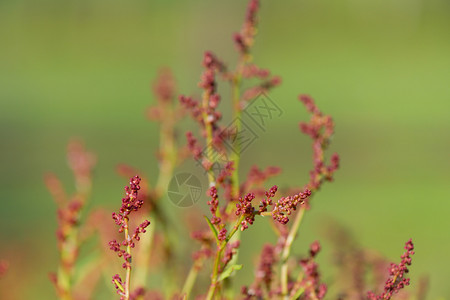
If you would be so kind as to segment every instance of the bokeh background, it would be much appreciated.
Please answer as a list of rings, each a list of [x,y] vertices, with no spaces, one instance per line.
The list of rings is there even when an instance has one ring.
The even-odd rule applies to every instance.
[[[412,268],[412,285],[422,274],[430,277],[429,300],[450,297],[448,280],[450,241],[450,151],[450,2],[443,0],[406,0],[276,1],[262,0],[259,31],[253,53],[256,63],[283,77],[283,84],[269,95],[284,112],[282,117],[271,122],[266,131],[243,155],[244,170],[253,164],[282,166],[284,173],[275,181],[282,187],[306,182],[311,164],[310,140],[298,132],[298,121],[310,118],[295,97],[300,93],[310,93],[324,112],[333,116],[336,123],[336,133],[331,150],[341,154],[342,164],[334,182],[326,185],[314,199],[312,209],[306,216],[295,250],[299,254],[315,239],[322,240],[325,249],[330,246],[323,229],[329,220],[334,220],[347,227],[363,247],[375,249],[393,261],[398,261],[405,241],[412,237],[417,249]],[[155,103],[148,86],[161,66],[171,67],[177,80],[179,93],[197,94],[203,52],[210,49],[232,66],[236,56],[230,36],[239,29],[244,16],[246,1],[67,0],[1,0],[0,5],[0,169],[0,257],[12,261],[6,282],[16,282],[17,297],[21,299],[52,299],[56,297],[46,274],[56,269],[56,208],[43,183],[43,172],[53,171],[70,187],[72,178],[66,163],[66,145],[71,137],[81,137],[98,158],[91,206],[118,207],[125,181],[114,172],[117,163],[126,162],[143,170],[153,180],[158,172],[155,154],[157,143],[157,125],[146,120],[145,109]],[[243,243],[242,261],[253,262],[252,250],[266,240],[273,240],[261,224],[243,235],[252,243]],[[325,280],[332,284],[331,252],[326,250],[320,260]],[[254,265],[249,262],[241,272],[244,284]],[[181,126],[180,131],[193,126],[187,121]],[[171,206],[175,214],[183,214],[184,210]]]

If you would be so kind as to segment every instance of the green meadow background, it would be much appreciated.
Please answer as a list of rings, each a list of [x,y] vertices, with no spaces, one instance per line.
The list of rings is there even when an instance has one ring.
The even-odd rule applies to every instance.
[[[311,164],[311,141],[298,132],[298,122],[310,118],[296,98],[299,93],[311,94],[323,112],[332,115],[337,126],[331,150],[341,154],[341,166],[333,183],[325,185],[313,200],[312,210],[307,213],[294,252],[302,254],[313,240],[320,239],[325,250],[320,260],[324,278],[333,290],[332,246],[325,232],[328,222],[338,222],[349,229],[363,247],[375,249],[392,261],[399,261],[405,240],[413,238],[416,248],[411,273],[413,288],[421,276],[430,276],[430,289],[427,299],[449,298],[450,203],[450,2],[443,0],[381,0],[373,1],[343,0],[339,1],[325,0],[276,1],[262,0],[259,31],[253,53],[255,62],[281,76],[284,82],[269,95],[283,111],[282,117],[271,120],[266,130],[243,155],[243,176],[251,165],[280,165],[284,173],[272,182],[284,187],[306,182]],[[10,271],[0,282],[1,289],[14,289],[16,299],[55,299],[55,293],[46,275],[57,267],[55,206],[43,183],[43,173],[54,171],[72,191],[72,178],[65,159],[66,144],[71,137],[81,137],[98,158],[90,207],[107,206],[111,211],[119,207],[125,180],[115,173],[117,163],[125,162],[137,167],[154,180],[157,174],[156,150],[158,138],[157,125],[146,120],[145,109],[155,103],[149,86],[161,66],[172,68],[177,80],[179,93],[197,94],[203,52],[210,49],[232,66],[236,58],[230,35],[239,30],[244,14],[246,1],[78,0],[68,1],[46,0],[1,0],[0,10],[0,257],[10,261]],[[265,226],[259,219],[254,229],[245,231],[239,279],[244,285],[252,273],[255,250],[266,241],[275,241]],[[167,205],[174,215],[188,213],[167,201]],[[191,122],[183,121],[179,129],[181,138],[187,128],[193,128]],[[227,87],[223,86],[223,107],[229,102]],[[113,294],[106,293],[98,299],[111,299]],[[192,210],[205,208],[201,200]],[[183,224],[175,224],[184,237]],[[104,286],[112,289],[106,277]]]

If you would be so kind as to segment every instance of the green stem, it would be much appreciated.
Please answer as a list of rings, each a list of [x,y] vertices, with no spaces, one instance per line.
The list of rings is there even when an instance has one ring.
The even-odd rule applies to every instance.
[[[240,93],[241,75],[239,71],[233,79],[232,84],[232,90],[233,112],[233,121],[235,122],[236,134],[236,138],[233,144],[234,151],[232,154],[231,161],[233,161],[234,172],[232,174],[232,197],[236,199],[239,197],[239,178],[240,154],[241,148],[239,142],[238,136],[237,136],[240,132],[242,127],[241,120]]]
[[[284,299],[288,299],[288,261],[291,249],[292,244],[296,236],[302,220],[305,212],[305,208],[301,207],[295,217],[295,219],[290,231],[286,239],[283,249],[281,257],[281,275],[280,273],[281,278],[282,294],[284,297]]]
[[[298,275],[296,282],[290,294],[289,300],[293,300],[297,299],[302,295],[305,290],[305,288],[301,286],[301,285],[304,275],[303,271],[302,273],[301,271]]]
[[[207,295],[206,300],[210,300],[213,298],[217,285],[217,281],[219,274],[219,270],[220,260],[222,256],[222,254],[227,244],[238,230],[242,221],[244,220],[245,216],[246,215],[241,215],[239,219],[237,220],[236,221],[234,226],[232,230],[229,234],[225,241],[223,241],[221,245],[218,248],[214,262],[212,278],[211,279],[211,284]]]
[[[130,289],[131,269],[131,256],[128,260],[128,262],[126,270],[126,276],[124,284],[125,284],[124,289],[124,299],[127,300],[129,299]],[[128,226],[128,219],[129,218],[125,217],[125,226],[124,231],[125,239],[127,242],[127,246],[126,250],[127,254],[131,255],[131,247],[129,242],[130,240]]]
[[[149,270],[150,256],[151,251],[155,233],[156,229],[156,224],[157,222],[153,216],[154,215],[149,215],[147,219],[152,220],[152,228],[147,235],[141,236],[140,246],[137,250],[139,252],[135,254],[139,261],[139,262],[135,267],[135,286],[145,286],[147,282]]]
[[[191,292],[197,278],[197,277],[199,270],[203,264],[203,259],[199,259],[198,261],[195,261],[190,270],[187,277],[185,282],[181,293],[185,299],[189,299],[190,295]]]
[[[76,257],[77,243],[77,238],[78,230],[73,227],[66,241],[62,244],[60,265],[58,271],[58,292],[60,299],[67,300],[72,300],[72,295],[71,288],[72,290],[73,269]]]
[[[159,170],[158,179],[155,188],[157,196],[155,200],[156,201],[160,199],[164,193],[172,177],[173,173],[177,160],[177,152],[175,138],[175,120],[173,108],[170,103],[165,103],[165,107],[163,109],[165,112],[165,116],[161,124],[160,133],[159,153],[162,157],[159,163]]]

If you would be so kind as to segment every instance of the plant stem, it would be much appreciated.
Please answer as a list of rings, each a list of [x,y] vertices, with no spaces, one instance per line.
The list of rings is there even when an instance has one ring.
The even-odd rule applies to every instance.
[[[60,265],[58,271],[58,284],[60,289],[58,293],[60,298],[64,300],[72,300],[72,288],[73,268],[75,263],[76,257],[77,247],[78,241],[77,243],[78,230],[74,226],[68,236],[66,241],[62,244]]]
[[[241,76],[241,72],[237,72],[237,74],[233,77],[232,84],[233,119],[235,123],[236,129],[236,137],[233,144],[234,151],[232,154],[231,161],[233,161],[234,172],[232,174],[232,197],[236,199],[239,197],[239,176],[240,154],[240,150],[241,152],[238,136],[242,126],[241,121],[240,92]],[[239,68],[242,69],[242,67]]]
[[[130,240],[128,226],[128,219],[129,218],[125,217],[125,226],[124,231],[125,239],[127,242],[127,248],[126,252],[130,255],[130,257],[127,261],[126,274],[126,276],[124,284],[124,300],[128,300],[129,299],[130,289],[131,267],[131,247],[129,242]]]
[[[292,244],[296,236],[305,212],[305,208],[301,207],[295,217],[295,219],[290,231],[286,239],[283,249],[281,257],[281,264],[282,262],[281,271],[281,278],[282,294],[284,297],[284,299],[288,299],[288,260],[290,253]]]
[[[156,224],[157,222],[153,215],[149,215],[147,219],[152,219],[152,223],[153,229],[149,231],[148,235],[141,237],[140,246],[138,249],[138,253],[135,254],[140,263],[135,266],[135,286],[145,286],[147,282],[149,270],[150,255],[152,248],[153,243],[156,229]]]
[[[298,275],[296,282],[290,294],[289,300],[294,300],[299,298],[305,290],[305,288],[301,286],[301,283],[303,279],[304,275],[303,271],[302,273],[301,271]]]
[[[214,261],[213,272],[211,280],[211,284],[207,295],[206,300],[210,300],[213,298],[217,285],[217,281],[219,273],[219,269],[220,261],[222,254],[227,244],[238,230],[241,223],[244,219],[245,215],[241,215],[239,219],[237,220],[236,221],[232,231],[229,234],[225,241],[224,240],[220,246],[218,246],[218,247],[215,259]]]
[[[203,265],[203,260],[194,262],[190,270],[183,286],[181,294],[186,298],[184,299],[189,299],[192,289],[197,278],[198,272],[201,267],[202,263]]]
[[[158,179],[155,188],[157,195],[155,201],[157,201],[161,198],[165,191],[172,177],[173,173],[177,160],[177,151],[175,139],[175,119],[174,112],[172,107],[170,107],[171,103],[164,103],[165,106],[163,108],[166,114],[161,124],[160,131],[160,141],[159,154],[162,156],[159,162],[159,170]]]
[[[233,77],[231,82],[232,86],[232,103],[233,121],[236,122],[236,135],[238,135],[241,130],[242,125],[241,122],[241,114],[242,110],[241,106],[240,91],[242,80],[242,75],[244,66],[248,60],[246,56],[241,56],[240,58]],[[232,174],[232,197],[236,199],[239,197],[240,182],[239,181],[239,167],[240,163],[241,149],[239,142],[239,139],[236,138],[233,144],[234,149],[231,160],[234,162],[234,171]]]

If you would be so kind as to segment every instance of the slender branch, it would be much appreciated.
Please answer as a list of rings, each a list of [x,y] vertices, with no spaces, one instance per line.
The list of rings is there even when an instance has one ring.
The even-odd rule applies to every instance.
[[[211,300],[213,298],[217,285],[217,281],[219,273],[219,269],[220,261],[222,254],[227,244],[238,230],[241,223],[244,219],[246,217],[242,214],[238,220],[236,220],[236,221],[232,231],[230,232],[228,236],[218,248],[215,259],[213,268],[213,272],[211,280],[211,284],[206,298],[207,300]]]
[[[136,287],[145,286],[147,282],[149,271],[149,266],[152,248],[156,230],[156,225],[154,220],[153,223],[153,230],[149,230],[148,236],[144,236],[141,240],[140,246],[137,250],[138,252],[137,256],[139,260],[139,264],[136,264],[134,270],[135,274],[134,278],[134,283]],[[152,214],[150,219],[157,220]]]
[[[237,70],[235,75],[232,80],[232,87],[233,117],[236,127],[236,135],[238,135],[241,130],[242,126],[240,116],[241,118],[240,95],[240,89],[242,73],[242,67],[240,63]],[[236,199],[239,197],[239,179],[240,153],[240,147],[239,140],[236,138],[233,144],[234,149],[233,150],[231,161],[233,161],[234,171],[232,174],[232,197]]]
[[[160,199],[164,193],[173,175],[173,171],[175,167],[177,160],[177,148],[175,140],[175,120],[173,108],[169,107],[172,104],[170,103],[161,103],[166,106],[162,109],[167,113],[161,124],[160,132],[159,153],[164,155],[163,156],[159,164],[159,172],[157,182],[155,188],[157,196],[156,201]]]
[[[299,298],[305,290],[305,288],[301,286],[301,282],[302,282],[304,276],[304,272],[300,272],[298,275],[296,282],[290,294],[289,300],[294,300]]]
[[[245,55],[241,55],[237,66],[231,81],[232,87],[232,103],[233,105],[232,110],[233,114],[233,118],[236,123],[236,134],[239,134],[242,126],[241,121],[241,113],[242,111],[240,95],[240,91],[242,80],[242,75],[244,68],[245,64],[249,62],[249,56]],[[231,160],[233,161],[234,165],[234,171],[232,175],[232,197],[237,199],[239,197],[239,193],[240,185],[239,177],[240,155],[241,157],[239,140],[237,138],[233,144],[234,149]]]
[[[281,260],[282,265],[281,268],[281,272],[280,276],[282,289],[282,294],[284,297],[284,299],[288,299],[288,260],[290,253],[292,244],[296,236],[301,223],[305,212],[305,208],[301,207],[295,217],[295,219],[290,231],[287,237],[282,251]]]
[[[130,289],[131,267],[131,259],[130,257],[127,261],[126,272],[126,276],[124,284],[124,300],[128,300],[129,299]],[[125,225],[124,230],[125,240],[128,241],[126,251],[130,256],[131,258],[131,247],[129,242],[130,240],[128,225],[128,218],[126,217],[124,221]]]
[[[183,286],[181,294],[186,298],[184,299],[189,299],[190,295],[191,292],[197,278],[198,273],[201,268],[203,264],[203,259],[198,259],[200,260],[195,261],[190,270]]]

